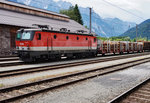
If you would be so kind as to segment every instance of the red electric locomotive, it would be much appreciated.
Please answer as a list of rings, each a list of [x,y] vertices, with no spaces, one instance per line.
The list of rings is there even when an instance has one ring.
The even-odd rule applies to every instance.
[[[95,36],[89,34],[85,34],[84,31],[80,30],[79,29],[78,33],[72,33],[68,30],[64,28],[60,29],[60,31],[49,30],[47,26],[37,25],[41,28],[35,29],[22,29],[18,30],[16,41],[16,48],[18,52],[18,54],[21,60],[31,62],[29,61],[34,61],[39,58],[49,59],[52,58],[59,58],[63,55],[69,57],[73,57],[90,56],[95,56],[97,53],[97,40]]]

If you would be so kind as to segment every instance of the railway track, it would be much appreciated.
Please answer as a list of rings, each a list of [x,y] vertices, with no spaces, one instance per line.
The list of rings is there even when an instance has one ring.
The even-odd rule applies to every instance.
[[[17,65],[22,64],[20,60],[19,62],[19,58],[16,56],[0,56],[0,67],[13,66]],[[17,62],[14,62],[15,61]]]
[[[75,72],[67,74],[63,74],[55,77],[42,80],[34,82],[28,83],[23,84],[14,86],[1,89],[0,90],[0,103],[5,103],[11,101],[13,101],[26,97],[50,90],[54,89],[68,85],[78,82],[95,77],[109,73],[120,70],[127,68],[144,63],[150,61],[150,58],[146,58],[148,59],[144,59],[136,60],[128,62],[106,67],[100,68],[91,69],[82,71]]]
[[[17,55],[8,55],[4,56],[0,56],[0,58],[6,58],[17,57]]]
[[[148,79],[132,88],[124,93],[117,97],[108,103],[150,103],[150,78],[148,78]]]
[[[21,61],[13,62],[7,62],[7,63],[3,61],[4,62],[0,62],[0,67],[4,67],[13,66],[21,65],[25,65],[26,64]]]
[[[21,61],[18,61],[20,60],[15,57],[14,61],[13,59],[10,59],[6,57],[7,58],[0,58],[0,67],[4,67],[13,66],[24,65],[28,65],[28,64]],[[122,55],[121,56],[124,56],[134,55],[137,56],[150,54],[150,52],[145,52],[143,53],[129,54]],[[105,57],[112,56],[110,58],[114,57],[115,55],[109,55],[108,55]],[[41,63],[47,63],[50,61],[46,61],[44,62],[38,62]],[[99,56],[95,58],[101,58]],[[119,54],[115,56],[120,56]],[[16,62],[15,60],[16,58]],[[14,57],[13,56],[13,58],[14,58]],[[63,59],[63,61],[64,61],[64,60]],[[67,60],[66,59],[66,61],[67,61]],[[7,61],[8,61],[8,62],[7,63]]]
[[[125,55],[127,56],[122,56],[107,58],[92,60],[88,61],[90,60],[87,61],[86,59],[86,61],[69,63],[61,64],[53,65],[49,66],[35,67],[30,68],[18,69],[4,71],[0,71],[0,75],[1,79],[3,77],[14,76],[21,75],[29,73],[38,72],[44,71],[57,69],[69,67],[83,65],[97,63],[109,61],[121,59],[125,59],[126,58],[139,56],[141,55]]]
[[[7,58],[0,58],[0,62],[5,61],[12,61],[19,60],[19,58],[17,57],[11,57]]]

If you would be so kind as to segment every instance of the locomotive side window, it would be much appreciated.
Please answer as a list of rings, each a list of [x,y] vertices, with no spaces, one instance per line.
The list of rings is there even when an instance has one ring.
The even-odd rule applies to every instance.
[[[19,32],[18,31],[16,39],[19,40],[21,39],[21,33]]]
[[[87,36],[86,39],[87,40],[88,40]]]
[[[66,36],[67,41],[69,38],[69,36]]]
[[[77,40],[79,40],[79,37],[77,37]]]
[[[54,39],[58,38],[56,37],[58,36],[54,35]]]
[[[41,34],[39,32],[37,35],[37,40],[41,40]]]
[[[96,38],[94,38],[94,42],[96,42]]]

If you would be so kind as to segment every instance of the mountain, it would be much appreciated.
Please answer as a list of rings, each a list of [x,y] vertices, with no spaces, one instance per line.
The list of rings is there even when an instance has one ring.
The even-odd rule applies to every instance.
[[[106,37],[117,36],[121,34],[122,34],[129,29],[129,25],[131,27],[135,26],[135,23],[127,22],[121,20],[117,18],[104,18],[104,19],[100,17],[97,13],[93,11],[92,14],[92,31],[99,35],[99,36]],[[71,6],[73,5],[69,2],[64,1],[60,0],[54,1],[56,0],[8,0],[11,1],[34,7],[48,10],[59,13],[59,11],[63,9],[67,9]],[[79,7],[82,17],[84,23],[84,27],[85,26],[89,27],[89,8],[87,8]]]
[[[149,37],[150,35],[150,19],[147,20],[138,25],[137,32],[137,36],[140,37]],[[136,27],[135,27],[131,28],[131,29],[127,31],[123,34],[120,36],[128,36],[133,39],[134,38],[136,37]]]
[[[97,13],[93,12],[92,15],[92,31],[103,37],[109,37],[113,35],[114,34],[115,34],[114,30],[113,32],[112,29],[111,25],[105,22]],[[79,8],[81,13],[84,24],[85,25],[89,27],[89,8],[80,8],[82,7]]]
[[[112,25],[111,26],[111,27],[114,32],[115,32],[115,36],[119,36],[119,34],[122,34],[129,29],[131,28],[129,27],[134,27],[136,24],[135,23],[123,21],[117,18],[112,18],[114,19],[110,18],[107,18],[103,20],[105,21],[105,22]]]

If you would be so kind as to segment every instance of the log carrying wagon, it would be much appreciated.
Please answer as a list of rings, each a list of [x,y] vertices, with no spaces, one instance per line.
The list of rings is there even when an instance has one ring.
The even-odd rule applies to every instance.
[[[143,42],[143,47],[144,51],[150,51],[150,42]]]

